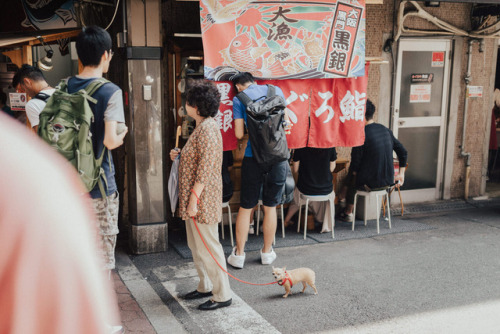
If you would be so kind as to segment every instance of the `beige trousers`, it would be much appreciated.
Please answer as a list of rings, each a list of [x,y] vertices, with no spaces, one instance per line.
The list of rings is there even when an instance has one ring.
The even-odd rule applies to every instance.
[[[200,279],[197,289],[200,292],[207,292],[212,291],[213,295],[212,299],[217,302],[223,302],[232,298],[232,294],[230,289],[228,276],[217,264],[209,253],[202,241],[192,219],[188,219],[186,222],[187,242],[193,256],[194,264]],[[219,241],[218,232],[218,224],[197,224],[202,236],[211,252],[222,267],[227,270],[225,257],[222,246]]]

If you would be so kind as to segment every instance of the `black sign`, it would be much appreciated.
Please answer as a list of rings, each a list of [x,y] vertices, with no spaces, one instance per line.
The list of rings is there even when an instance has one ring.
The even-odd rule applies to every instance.
[[[414,73],[416,74],[411,74],[411,83],[423,83],[421,82],[431,83],[433,82],[434,74],[432,73]]]

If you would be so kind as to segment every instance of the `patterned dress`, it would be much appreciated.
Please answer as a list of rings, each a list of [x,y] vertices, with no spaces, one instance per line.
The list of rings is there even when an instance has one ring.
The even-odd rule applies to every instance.
[[[213,118],[209,117],[198,124],[182,151],[179,169],[179,205],[181,218],[185,220],[190,218],[186,212],[189,201],[191,190],[196,182],[202,183],[204,188],[199,199],[198,212],[196,219],[198,223],[211,224],[215,224],[220,223],[222,207],[222,181],[221,172],[223,151],[222,138],[218,124]]]

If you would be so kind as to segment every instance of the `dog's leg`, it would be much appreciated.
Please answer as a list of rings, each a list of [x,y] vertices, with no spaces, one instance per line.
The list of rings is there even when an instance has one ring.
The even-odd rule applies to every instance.
[[[286,294],[282,296],[284,297],[282,298],[287,298],[290,293],[291,290],[289,284],[285,284],[285,288]]]
[[[314,289],[315,293],[316,296],[318,293],[314,283],[310,282],[309,285]]]
[[[300,292],[303,293],[304,293],[305,289],[306,291],[306,286],[307,286],[305,281],[302,281],[303,287],[302,291]]]

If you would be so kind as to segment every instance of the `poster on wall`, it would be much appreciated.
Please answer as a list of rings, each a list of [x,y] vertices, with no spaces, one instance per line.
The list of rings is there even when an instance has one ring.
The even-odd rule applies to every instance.
[[[287,142],[290,149],[309,147],[325,148],[334,147],[350,147],[359,146],[364,143],[364,116],[367,98],[366,94],[368,78],[367,74],[365,76],[356,78],[314,80],[310,79],[302,80],[298,79],[290,80],[263,80],[256,83],[261,84],[272,84],[281,88],[286,99],[287,109],[286,111],[292,124],[291,130],[287,137]],[[233,86],[230,82],[215,82],[221,95],[221,101],[218,114],[216,119],[220,127],[223,139],[223,147],[224,151],[236,149],[237,145],[237,140],[234,133],[233,106],[232,100],[236,93]],[[369,66],[366,66],[366,74]]]
[[[411,85],[410,92],[410,103],[427,103],[431,101],[431,84],[413,84],[415,85]]]
[[[482,98],[483,96],[483,86],[468,86],[467,89],[469,98]]]
[[[229,80],[235,72],[249,72],[259,79],[298,79],[358,77],[364,75],[365,59],[365,1],[322,1],[304,0],[300,1],[200,0],[200,14],[205,63],[205,77],[217,81]]]
[[[432,52],[432,60],[431,67],[444,67],[444,63],[445,53],[443,52]]]
[[[25,111],[25,108],[27,101],[26,93],[9,93],[9,97],[11,110],[16,111]]]

